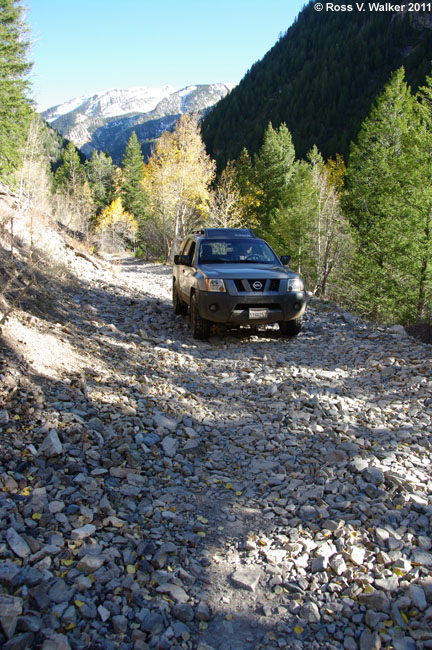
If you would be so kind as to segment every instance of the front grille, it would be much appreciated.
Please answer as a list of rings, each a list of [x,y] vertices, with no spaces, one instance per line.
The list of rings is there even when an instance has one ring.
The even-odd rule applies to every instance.
[[[236,289],[239,293],[250,292],[258,293],[269,292],[279,292],[280,280],[278,279],[247,279],[243,280],[239,279],[234,280]]]
[[[250,279],[248,281],[252,291],[255,292],[263,292],[265,288],[266,282],[266,280],[258,279]]]

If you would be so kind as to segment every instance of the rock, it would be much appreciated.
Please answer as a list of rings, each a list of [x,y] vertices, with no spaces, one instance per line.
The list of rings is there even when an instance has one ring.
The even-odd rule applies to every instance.
[[[174,584],[166,583],[158,586],[156,589],[157,593],[168,594],[172,598],[178,603],[186,603],[189,599],[188,595],[183,588]]]
[[[365,629],[360,637],[360,650],[380,650],[381,646],[381,640],[379,635],[376,631],[372,631]]]
[[[375,610],[379,612],[386,612],[386,613],[390,611],[390,601],[387,595],[383,592],[379,590],[373,590],[369,593],[363,593],[359,595],[359,601],[364,604],[369,608]]]
[[[31,549],[27,543],[15,529],[9,528],[6,533],[6,540],[9,546],[15,555],[23,559],[28,557],[31,553]]]
[[[300,612],[300,617],[307,623],[319,623],[321,619],[321,616],[317,605],[312,602],[308,602],[301,607]]]
[[[356,565],[359,566],[363,566],[366,550],[364,547],[355,546],[351,548],[350,548],[348,552],[348,556],[351,562]]]
[[[160,413],[156,413],[153,419],[154,425],[170,431],[175,431],[177,427],[177,421],[172,418],[164,414]]]
[[[5,635],[8,640],[14,635],[17,623],[18,616],[21,615],[23,608],[23,602],[21,598],[5,594],[0,594],[0,623]]]
[[[416,584],[410,584],[408,592],[411,600],[414,606],[422,611],[424,611],[427,607],[427,603],[426,596],[424,590],[420,585]]]
[[[257,569],[245,567],[237,569],[232,575],[231,578],[234,584],[243,589],[254,592],[260,580],[262,573],[260,569]]]
[[[94,556],[87,553],[78,563],[76,569],[87,574],[93,573],[102,567],[104,563],[104,557],[100,556]]]
[[[161,444],[164,452],[167,457],[172,458],[176,455],[179,445],[179,441],[174,438],[170,436],[168,436],[163,439]]]
[[[210,607],[207,602],[202,601],[201,600],[196,607],[195,612],[195,616],[197,620],[206,622],[211,620],[212,616],[212,612]]]
[[[47,640],[45,640],[42,646],[42,650],[71,650],[71,647],[68,641],[66,636],[62,634],[54,634]]]
[[[38,454],[50,458],[59,455],[61,455],[63,451],[63,447],[56,430],[52,429],[46,437],[40,446],[38,450]]]
[[[3,650],[26,650],[34,646],[34,634],[30,632],[20,634],[12,638],[1,646]]]
[[[72,530],[71,533],[71,540],[83,540],[93,535],[96,531],[96,526],[92,524],[87,524],[83,526]]]

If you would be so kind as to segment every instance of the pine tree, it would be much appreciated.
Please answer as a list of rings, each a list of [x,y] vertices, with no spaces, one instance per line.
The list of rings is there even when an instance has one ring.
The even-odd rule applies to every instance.
[[[125,210],[131,214],[140,221],[144,218],[146,207],[146,199],[142,185],[144,164],[144,160],[140,144],[134,130],[130,137],[126,147],[122,162],[122,202]]]
[[[418,101],[414,105],[416,120],[415,127],[406,139],[404,145],[406,152],[401,169],[401,174],[405,181],[402,188],[405,204],[405,212],[410,220],[410,236],[406,252],[410,259],[409,280],[415,291],[415,317],[417,321],[427,321],[432,324],[432,78],[428,76],[425,85],[419,89],[417,96]]]
[[[80,160],[77,149],[73,143],[69,142],[65,149],[63,150],[61,158],[61,164],[56,171],[54,181],[55,189],[60,189],[64,191],[75,192],[79,186],[81,186],[85,179],[85,172]]]
[[[26,59],[29,43],[26,37],[27,30],[22,17],[23,10],[19,0],[0,0],[0,177],[10,181],[13,171],[20,165],[25,147],[32,111],[31,102],[27,95],[29,88],[29,82],[26,76],[32,66]]]
[[[272,220],[282,218],[289,204],[290,187],[291,181],[296,172],[295,152],[291,135],[285,124],[281,125],[277,130],[273,129],[271,122],[267,128],[262,146],[255,158],[254,164],[255,176],[255,181],[261,195],[261,200],[259,208],[260,216],[260,231],[264,236],[268,233]]]
[[[346,187],[343,204],[344,210],[354,228],[357,250],[353,268],[354,282],[350,282],[354,300],[363,312],[375,317],[398,321],[405,321],[412,312],[412,286],[408,280],[411,261],[408,253],[412,245],[414,231],[416,227],[405,199],[407,149],[415,131],[414,100],[404,79],[404,71],[401,69],[394,73],[369,115],[363,123],[357,141],[352,147],[348,163]],[[401,291],[405,297],[401,301]]]
[[[90,160],[86,161],[86,174],[91,190],[94,202],[98,213],[104,210],[112,201],[114,197],[115,187],[115,167],[110,156],[108,154],[94,150],[92,153]]]

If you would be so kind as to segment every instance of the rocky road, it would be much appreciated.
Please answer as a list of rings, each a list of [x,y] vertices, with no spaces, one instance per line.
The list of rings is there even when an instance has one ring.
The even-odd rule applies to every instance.
[[[277,329],[245,330],[216,335],[205,343],[191,339],[187,317],[174,316],[170,299],[171,273],[168,267],[124,260],[113,273],[106,267],[95,268],[82,260],[81,280],[59,287],[47,316],[36,310],[13,321],[2,342],[3,361],[0,370],[0,586],[0,642],[2,648],[162,650],[391,649],[400,650],[432,648],[432,481],[431,466],[432,348],[407,337],[400,329],[378,329],[324,302],[311,301],[302,333],[294,340],[281,339]]]

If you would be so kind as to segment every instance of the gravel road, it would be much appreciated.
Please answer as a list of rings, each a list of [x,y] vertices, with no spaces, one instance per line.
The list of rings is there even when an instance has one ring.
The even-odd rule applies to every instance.
[[[398,329],[376,328],[327,303],[311,301],[302,333],[294,340],[281,339],[276,328],[232,331],[199,343],[191,338],[187,317],[173,315],[170,297],[172,271],[167,267],[125,260],[113,270],[81,262],[80,280],[58,288],[48,315],[36,310],[13,321],[15,337],[4,333],[0,382],[0,646],[6,650],[29,648],[55,649],[270,650],[281,648],[368,650],[387,648],[402,650],[432,648],[432,486],[431,463],[432,365],[431,347],[414,341]]]

